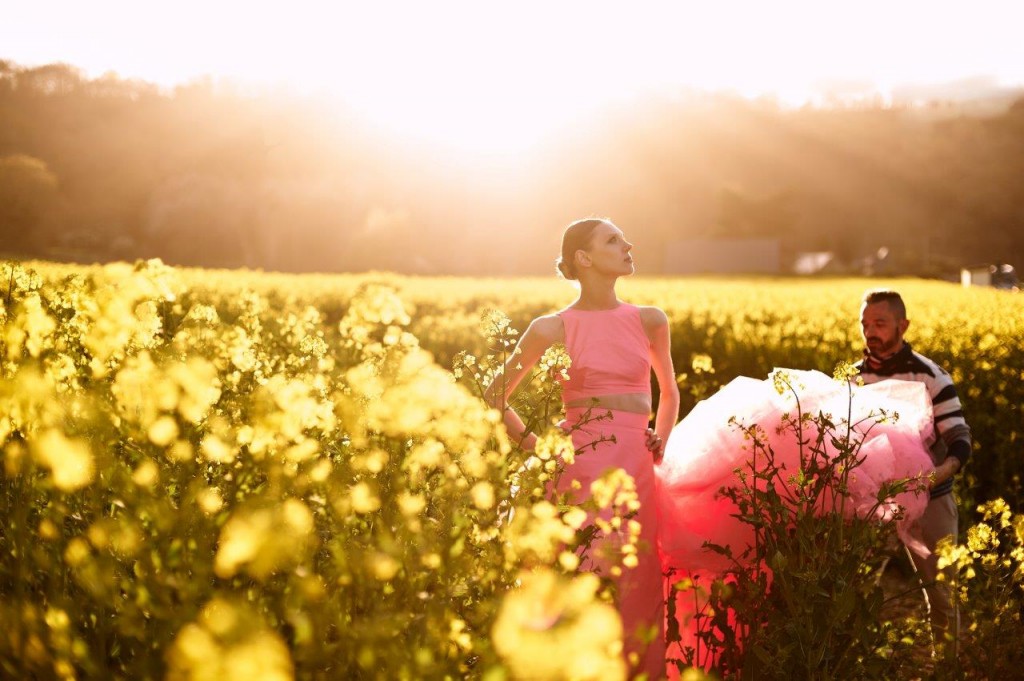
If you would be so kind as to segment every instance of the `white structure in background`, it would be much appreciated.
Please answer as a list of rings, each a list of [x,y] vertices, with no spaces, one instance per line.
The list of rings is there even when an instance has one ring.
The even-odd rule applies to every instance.
[[[1020,284],[1014,266],[1007,264],[1000,265],[983,265],[961,268],[961,284],[966,287],[973,286],[989,286],[1001,289],[1016,290]]]
[[[821,251],[819,252],[809,252],[799,253],[794,260],[792,269],[795,274],[808,275],[821,272],[831,264],[835,260],[834,253],[827,251]]]
[[[990,286],[992,270],[994,270],[994,266],[984,266],[965,267],[961,269],[961,284],[966,287],[973,286]]]
[[[682,239],[666,243],[663,272],[667,274],[778,274],[781,270],[780,242],[776,239]]]

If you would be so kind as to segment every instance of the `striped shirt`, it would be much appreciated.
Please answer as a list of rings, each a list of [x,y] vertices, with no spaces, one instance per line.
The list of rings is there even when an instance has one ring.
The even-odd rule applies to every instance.
[[[949,374],[933,361],[911,349],[910,343],[904,342],[902,349],[894,355],[879,362],[868,361],[866,356],[855,365],[866,385],[886,379],[895,379],[923,382],[932,401],[935,430],[938,436],[931,448],[932,461],[937,465],[950,456],[959,460],[961,471],[971,453],[972,441],[969,427],[966,422],[957,392]],[[953,477],[931,489],[931,499],[952,492]]]

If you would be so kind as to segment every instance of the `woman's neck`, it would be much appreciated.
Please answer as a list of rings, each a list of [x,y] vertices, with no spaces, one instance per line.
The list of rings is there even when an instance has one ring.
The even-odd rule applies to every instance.
[[[621,303],[617,297],[613,280],[608,282],[593,282],[581,283],[581,290],[578,298],[572,307],[583,310],[605,310],[617,308]]]

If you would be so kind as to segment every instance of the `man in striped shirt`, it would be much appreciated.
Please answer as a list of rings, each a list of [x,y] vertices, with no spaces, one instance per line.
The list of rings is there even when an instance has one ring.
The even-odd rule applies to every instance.
[[[934,631],[939,638],[950,637],[954,642],[958,635],[958,614],[947,582],[937,582],[937,557],[934,553],[937,542],[950,534],[956,541],[958,530],[958,512],[952,493],[953,477],[963,467],[972,450],[971,432],[965,420],[957,393],[949,374],[933,361],[913,350],[903,337],[909,325],[904,302],[898,292],[887,290],[866,292],[861,309],[861,330],[866,346],[863,359],[856,365],[865,384],[888,379],[912,380],[924,383],[932,402],[936,439],[931,448],[931,454],[936,466],[931,483],[929,503],[923,516],[912,530],[928,549],[928,555],[921,555],[908,548],[908,552],[923,582]]]

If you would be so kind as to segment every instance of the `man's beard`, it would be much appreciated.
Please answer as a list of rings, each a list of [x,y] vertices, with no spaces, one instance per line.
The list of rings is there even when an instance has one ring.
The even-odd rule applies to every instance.
[[[877,359],[885,359],[894,354],[895,350],[899,343],[900,338],[893,338],[889,343],[872,345],[869,341],[873,340],[878,341],[881,339],[868,339],[866,347],[868,354]]]

